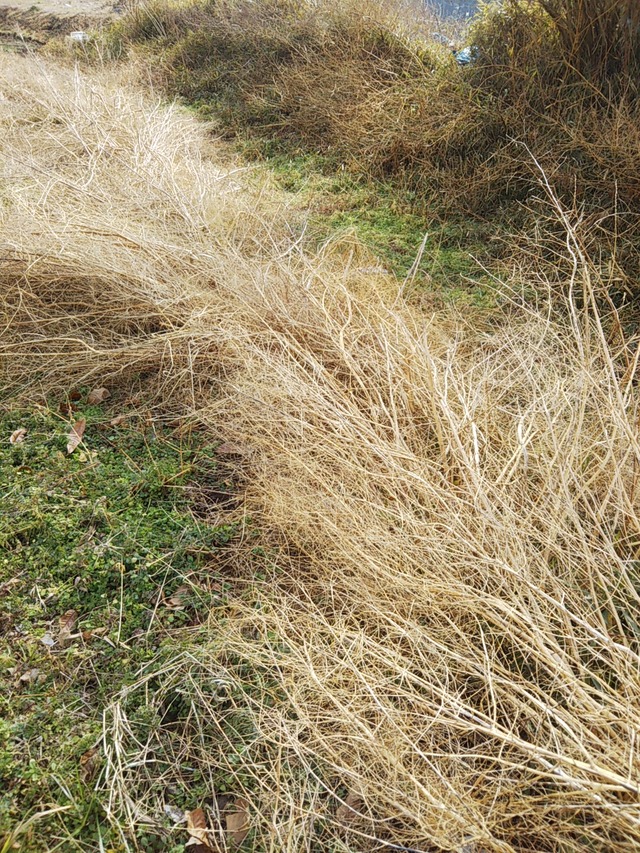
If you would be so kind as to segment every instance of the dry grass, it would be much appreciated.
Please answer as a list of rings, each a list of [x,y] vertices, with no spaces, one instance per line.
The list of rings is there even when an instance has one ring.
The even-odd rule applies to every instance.
[[[607,345],[594,303],[595,273],[569,220],[558,207],[570,259],[566,318],[555,316],[541,279],[539,308],[514,307],[489,330],[473,330],[454,315],[428,317],[406,306],[396,282],[365,272],[359,258],[335,247],[309,258],[291,244],[275,197],[250,191],[202,155],[203,134],[189,118],[142,98],[122,80],[55,71],[29,60],[0,59],[3,218],[1,351],[9,386],[65,386],[93,375],[146,375],[161,405],[187,414],[239,448],[246,460],[246,505],[263,537],[262,578],[252,576],[258,557],[238,555],[235,595],[223,611],[213,610],[209,642],[158,670],[151,666],[105,712],[106,776],[99,781],[102,802],[125,835],[130,824],[159,824],[164,793],[187,765],[199,767],[213,789],[220,772],[249,800],[255,850],[633,851],[640,843],[638,514],[637,357],[621,367]],[[162,712],[178,693],[185,709],[177,723],[168,724]],[[132,698],[150,709],[142,724],[129,712]]]
[[[586,79],[606,86],[611,82],[615,88],[617,78],[630,79],[637,70],[640,59],[640,10],[634,0],[597,0],[590,2],[586,0],[541,0],[540,4],[555,26],[566,63]]]
[[[430,36],[443,24],[419,18],[409,3],[291,0],[273,0],[175,3],[161,0],[140,6],[116,27],[115,42],[152,57],[159,85],[206,110],[212,107],[226,133],[255,136],[288,151],[319,152],[351,171],[407,188],[414,195],[416,208],[494,217],[535,192],[538,176],[513,140],[526,143],[553,178],[554,188],[568,206],[575,201],[606,216],[614,209],[627,217],[625,227],[637,235],[639,98],[640,40],[635,2],[615,0],[515,0],[487,5],[458,43],[477,46],[474,66],[459,69],[449,51]],[[605,252],[616,240],[603,234]]]

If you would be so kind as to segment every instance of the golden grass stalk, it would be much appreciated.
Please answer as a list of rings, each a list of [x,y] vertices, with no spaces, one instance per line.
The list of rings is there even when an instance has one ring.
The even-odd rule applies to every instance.
[[[10,386],[68,387],[92,375],[146,376],[161,405],[179,408],[206,426],[211,437],[240,444],[247,459],[246,506],[263,540],[262,576],[252,576],[256,555],[240,556],[231,603],[212,612],[209,640],[199,649],[142,672],[105,712],[106,775],[102,801],[130,845],[127,827],[160,824],[164,790],[197,765],[213,796],[221,776],[250,802],[253,850],[633,851],[640,845],[638,495],[636,363],[621,372],[606,343],[593,298],[596,274],[561,210],[574,270],[570,286],[585,302],[558,317],[544,299],[542,310],[514,307],[487,330],[471,329],[454,314],[426,315],[405,304],[395,282],[371,274],[337,247],[306,256],[287,233],[276,196],[238,183],[203,155],[203,132],[185,115],[140,96],[125,80],[50,69],[31,60],[0,59],[3,172],[2,357]],[[131,696],[144,697],[157,722],[139,727],[128,711]],[[170,725],[164,712],[178,694],[184,714]]]

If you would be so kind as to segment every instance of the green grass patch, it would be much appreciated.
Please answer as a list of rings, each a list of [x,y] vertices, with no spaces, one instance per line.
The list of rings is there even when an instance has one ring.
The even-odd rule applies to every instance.
[[[308,211],[307,232],[316,246],[342,233],[352,233],[373,252],[383,267],[401,279],[415,271],[414,285],[420,291],[433,291],[445,297],[483,307],[495,304],[494,289],[485,268],[493,264],[501,251],[501,244],[494,238],[504,230],[479,219],[466,218],[442,220],[419,205],[414,193],[401,191],[395,186],[355,175],[332,159],[317,154],[289,156],[273,152],[267,144],[258,150],[254,144],[244,142],[239,149],[246,156],[258,157],[274,176],[279,188],[299,198],[297,205],[301,211]],[[415,267],[426,234],[426,242],[420,260]]]
[[[93,405],[63,416],[52,409],[36,406],[4,412],[0,417],[0,591],[3,603],[0,627],[0,843],[33,815],[53,808],[65,809],[32,822],[17,840],[18,850],[125,850],[105,816],[103,801],[95,792],[104,781],[103,714],[105,707],[150,664],[161,669],[163,661],[200,643],[211,608],[225,593],[225,584],[211,568],[212,561],[236,535],[235,525],[212,526],[192,511],[194,495],[200,494],[199,481],[217,482],[215,450],[199,437],[134,416],[114,426],[110,422],[116,413]],[[72,420],[87,418],[83,443],[69,455],[65,449]],[[135,842],[139,849],[168,850],[173,847],[141,833]],[[23,440],[11,444],[9,436],[26,429]]]

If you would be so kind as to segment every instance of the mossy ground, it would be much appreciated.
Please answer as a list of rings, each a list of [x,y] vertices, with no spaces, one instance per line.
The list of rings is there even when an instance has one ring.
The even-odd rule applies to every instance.
[[[104,708],[150,662],[160,669],[163,658],[198,645],[200,627],[209,617],[213,600],[224,596],[224,586],[211,564],[235,535],[234,524],[212,525],[193,512],[194,495],[199,493],[195,475],[216,479],[215,451],[197,436],[158,424],[149,417],[103,406],[85,406],[70,414],[65,400],[62,415],[56,405],[11,408],[0,414],[0,589],[2,596],[0,652],[0,850],[18,849],[27,851],[123,849],[105,817],[102,801],[95,792],[103,773],[102,738]],[[65,451],[71,422],[82,416],[88,421],[83,443],[70,455]],[[34,822],[18,838],[10,836],[33,815],[53,808],[64,809]],[[178,806],[195,809],[200,794],[195,783]],[[140,849],[174,849],[140,836]],[[11,444],[9,438],[20,427],[27,430],[23,441]],[[127,417],[115,427],[109,422],[120,413]],[[71,626],[71,636],[64,637],[64,621]]]
[[[355,175],[342,165],[321,155],[272,153],[267,143],[261,147],[254,142],[238,142],[239,150],[249,158],[257,158],[274,177],[278,187],[295,198],[294,205],[307,214],[307,235],[316,246],[345,233],[353,233],[378,259],[382,266],[401,280],[411,275],[413,289],[420,293],[429,292],[460,304],[489,307],[495,304],[495,289],[487,269],[494,265],[502,250],[499,236],[507,232],[494,223],[467,217],[444,220],[419,205],[414,194],[400,190],[397,186]],[[418,258],[426,234],[424,249]]]

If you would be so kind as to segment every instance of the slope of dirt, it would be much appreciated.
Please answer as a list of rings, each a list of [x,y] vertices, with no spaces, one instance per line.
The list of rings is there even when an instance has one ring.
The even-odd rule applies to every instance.
[[[97,18],[107,16],[113,13],[115,7],[122,4],[101,0],[44,0],[44,2],[32,2],[32,0],[12,0],[12,3],[0,3],[0,13],[8,13],[17,16],[25,15],[30,16],[55,16],[61,18],[67,18],[75,16],[83,16],[89,18]]]
[[[15,0],[10,4],[0,3],[0,50],[13,50],[21,52],[40,47],[52,38],[76,31],[94,28],[110,17],[123,11],[123,7],[117,3],[100,0],[49,0],[39,3],[34,3],[29,0]]]

